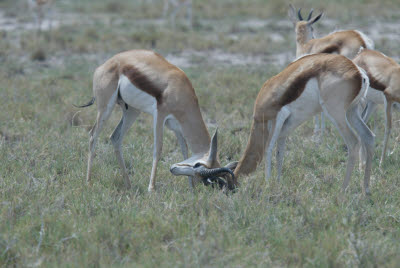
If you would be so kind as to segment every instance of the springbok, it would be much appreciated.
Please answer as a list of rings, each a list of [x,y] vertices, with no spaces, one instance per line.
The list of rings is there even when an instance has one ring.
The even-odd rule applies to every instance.
[[[289,4],[289,17],[295,27],[296,39],[296,58],[306,54],[323,53],[335,53],[343,55],[352,60],[358,53],[361,47],[364,48],[372,49],[374,46],[373,42],[364,34],[357,30],[352,30],[336,31],[330,34],[320,38],[315,38],[314,35],[313,24],[319,20],[322,16],[323,12],[316,16],[312,17],[313,9],[309,14],[307,20],[303,20],[301,13],[301,9],[298,10],[297,15],[293,6]]]
[[[184,6],[186,10],[186,14],[188,22],[190,28],[192,28],[193,21],[192,20],[192,0],[164,0],[163,17],[165,21],[168,17],[168,13],[172,21],[172,24],[175,28],[175,20],[178,13]],[[172,9],[172,11],[169,10]]]
[[[37,22],[38,32],[41,32],[41,30],[43,19],[45,15],[45,13],[50,13],[52,12],[48,10],[50,10],[53,3],[53,0],[28,0],[28,5],[30,10],[35,13],[36,20]],[[51,26],[51,20],[50,22],[50,28]]]
[[[312,25],[322,17],[323,13],[319,14],[318,16],[312,17],[313,10],[309,13],[307,20],[302,19],[301,9],[298,10],[297,15],[293,6],[289,4],[289,16],[295,28],[296,36],[296,56],[299,57],[305,54],[310,54],[322,52],[335,53],[341,54],[351,59],[364,47],[373,47],[373,43],[367,36],[360,32],[355,30],[341,31],[335,32],[321,38],[314,38],[313,29]],[[318,119],[318,115],[321,110],[317,92],[306,89],[304,93],[297,101],[291,104],[277,116],[277,122],[272,141],[269,145],[267,151],[267,159],[266,178],[270,178],[272,161],[272,152],[276,142],[278,140],[276,153],[277,165],[277,178],[280,179],[287,135],[291,132],[298,126],[303,123],[306,118],[315,115],[315,120],[314,135],[319,133],[322,138],[325,125],[324,112],[320,112],[321,118],[321,128]],[[367,99],[373,95],[368,89]],[[306,106],[307,109],[301,108]]]
[[[306,21],[304,20],[301,14],[301,9],[298,10],[297,15],[294,7],[290,3],[288,15],[295,28],[296,40],[296,58],[306,54],[321,53],[335,53],[340,54],[352,59],[356,56],[361,48],[373,49],[374,45],[373,41],[360,31],[356,30],[352,30],[336,31],[330,34],[320,38],[315,38],[314,33],[313,24],[319,20],[324,13],[320,13],[318,16],[312,17],[313,9],[309,14]],[[325,126],[325,122],[323,113],[321,113],[321,125],[320,127],[318,116],[315,117],[315,123],[314,134],[321,132],[322,137]]]
[[[392,106],[394,102],[400,102],[400,65],[392,59],[381,53],[380,52],[368,49],[363,49],[353,61],[366,71],[371,83],[371,88],[383,92],[386,100],[385,104],[386,118],[385,126],[384,145],[380,160],[380,166],[381,166],[386,155],[388,141],[392,126]]]
[[[277,117],[280,111],[284,110],[298,99],[307,88],[315,88],[319,96],[319,101],[323,109],[339,130],[348,148],[348,158],[345,178],[342,187],[343,191],[347,188],[360,146],[364,149],[366,158],[364,180],[363,186],[365,193],[369,193],[369,183],[374,145],[374,135],[362,120],[357,110],[360,99],[364,96],[368,87],[368,77],[352,61],[341,55],[329,54],[315,54],[304,56],[288,65],[283,71],[265,82],[258,95],[255,102],[251,129],[247,146],[234,172],[234,184],[237,185],[237,179],[239,175],[253,172],[263,157],[267,144],[271,142],[272,135],[269,135],[268,125],[270,121],[272,133],[276,125]],[[178,164],[174,164],[170,171],[175,175],[184,175],[191,174],[186,170],[197,167]],[[307,104],[301,108],[308,109]]]
[[[127,131],[135,121],[142,111],[153,116],[154,143],[152,167],[148,191],[154,190],[157,167],[161,155],[163,140],[163,129],[165,125],[175,133],[184,158],[187,163],[200,163],[206,167],[214,170],[201,173],[206,174],[211,178],[216,174],[230,172],[225,168],[219,168],[219,163],[214,152],[210,148],[210,137],[202,117],[195,92],[190,81],[182,70],[167,61],[160,55],[152,51],[142,50],[132,50],[117,54],[96,69],[93,78],[93,92],[94,96],[91,101],[84,105],[76,107],[84,108],[91,105],[97,100],[97,117],[96,122],[90,132],[89,151],[87,174],[87,180],[90,184],[94,151],[97,139],[105,123],[110,116],[116,103],[121,107],[123,114],[121,120],[110,137],[114,148],[117,159],[122,170],[126,187],[130,189],[131,185],[122,154],[122,140]],[[188,160],[188,153],[187,142],[193,154]],[[189,178],[189,185],[193,187],[192,178]]]

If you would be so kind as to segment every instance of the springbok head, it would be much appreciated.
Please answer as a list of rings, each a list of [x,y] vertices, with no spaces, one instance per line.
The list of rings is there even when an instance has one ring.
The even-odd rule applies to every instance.
[[[312,25],[316,22],[322,17],[323,13],[323,12],[316,16],[312,17],[313,12],[312,8],[307,18],[307,20],[304,20],[301,14],[301,7],[297,12],[297,16],[295,9],[293,5],[289,4],[289,9],[288,13],[289,17],[293,24],[294,25],[297,38],[297,40],[302,42],[306,42],[314,38],[313,29]]]
[[[209,150],[206,154],[202,155],[196,154],[189,158],[179,163],[173,164],[170,169],[171,173],[177,176],[191,176],[202,182],[206,185],[218,185],[220,189],[226,187],[231,190],[233,189],[234,176],[233,172],[238,162],[232,162],[224,167],[220,167],[217,156],[218,148],[217,129],[213,136],[211,141]]]

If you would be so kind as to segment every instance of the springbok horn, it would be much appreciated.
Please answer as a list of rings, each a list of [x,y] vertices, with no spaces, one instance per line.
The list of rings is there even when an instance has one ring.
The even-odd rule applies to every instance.
[[[298,17],[301,22],[303,19],[301,13],[301,7],[298,11]]]
[[[218,137],[217,139],[218,132],[218,128],[217,128],[212,138],[210,146],[208,159],[207,162],[208,163],[212,166],[215,161],[217,160],[218,144]]]
[[[308,22],[310,19],[311,19],[313,11],[313,10],[312,8],[307,19]]]
[[[204,168],[201,169],[198,174],[203,177],[211,177],[216,176],[223,173],[230,173],[233,182],[234,180],[234,174],[231,169],[227,168],[220,168],[208,169],[204,167]]]

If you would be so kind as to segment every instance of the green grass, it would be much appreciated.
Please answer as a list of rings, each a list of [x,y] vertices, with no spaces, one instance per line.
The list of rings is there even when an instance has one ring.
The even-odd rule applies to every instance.
[[[288,140],[282,180],[265,182],[263,164],[250,176],[240,178],[241,186],[235,194],[227,194],[199,185],[192,194],[185,178],[172,176],[169,171],[170,165],[181,160],[180,149],[171,131],[165,133],[163,155],[158,167],[157,190],[150,195],[147,191],[152,159],[152,143],[151,117],[142,115],[126,136],[123,150],[133,186],[129,191],[124,189],[121,175],[109,138],[122,113],[117,109],[102,132],[97,147],[93,170],[93,186],[87,186],[85,180],[89,129],[95,118],[95,108],[76,109],[71,104],[85,102],[92,97],[91,82],[94,69],[116,52],[134,48],[154,49],[164,55],[178,55],[188,49],[207,53],[215,50],[261,57],[294,50],[292,27],[277,22],[286,20],[286,4],[279,1],[194,1],[195,26],[192,31],[179,22],[176,31],[171,26],[148,23],[144,19],[159,19],[163,3],[146,4],[142,1],[86,1],[56,1],[58,12],[81,17],[85,23],[69,23],[37,37],[33,31],[19,30],[0,33],[0,255],[0,266],[123,267],[220,267],[271,266],[344,267],[396,267],[400,261],[400,176],[398,170],[400,155],[398,146],[399,124],[395,123],[389,146],[394,151],[379,170],[378,163],[383,137],[383,114],[380,110],[377,115],[376,147],[371,182],[372,197],[362,195],[360,171],[354,171],[348,192],[344,194],[339,190],[343,180],[347,155],[342,139],[332,125],[328,124],[327,135],[319,147],[311,139],[313,122],[309,121],[294,132]],[[191,67],[182,67],[195,87],[204,118],[211,132],[219,125],[220,160],[224,164],[239,158],[246,144],[254,101],[262,83],[283,68],[272,63],[234,65],[208,62],[206,56],[194,55]],[[373,23],[362,16],[372,12],[377,20],[395,23],[398,19],[399,4],[393,0],[382,1],[377,11],[375,1],[310,1],[295,1],[296,6],[324,8],[328,17],[337,19],[342,29],[349,22],[367,30]],[[23,21],[29,20],[27,14],[17,12],[24,2],[0,1],[2,11]],[[379,39],[376,46],[390,56],[398,57],[399,45]],[[239,23],[253,18],[274,20],[265,27],[246,27]],[[282,34],[284,41],[275,42],[267,36],[273,32]],[[32,55],[40,50],[45,54],[45,61],[37,61]],[[325,33],[333,30],[321,27]]]

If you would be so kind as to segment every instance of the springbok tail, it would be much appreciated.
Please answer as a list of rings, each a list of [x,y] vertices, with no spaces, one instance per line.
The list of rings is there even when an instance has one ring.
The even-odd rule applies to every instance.
[[[79,108],[83,108],[93,105],[95,101],[95,97],[93,97],[89,102],[83,105],[78,105],[72,104],[73,106]]]
[[[373,51],[374,47],[374,43],[372,39],[371,39],[363,33],[361,31],[355,30],[355,32],[357,32],[363,40],[365,44],[367,49],[372,49]]]

